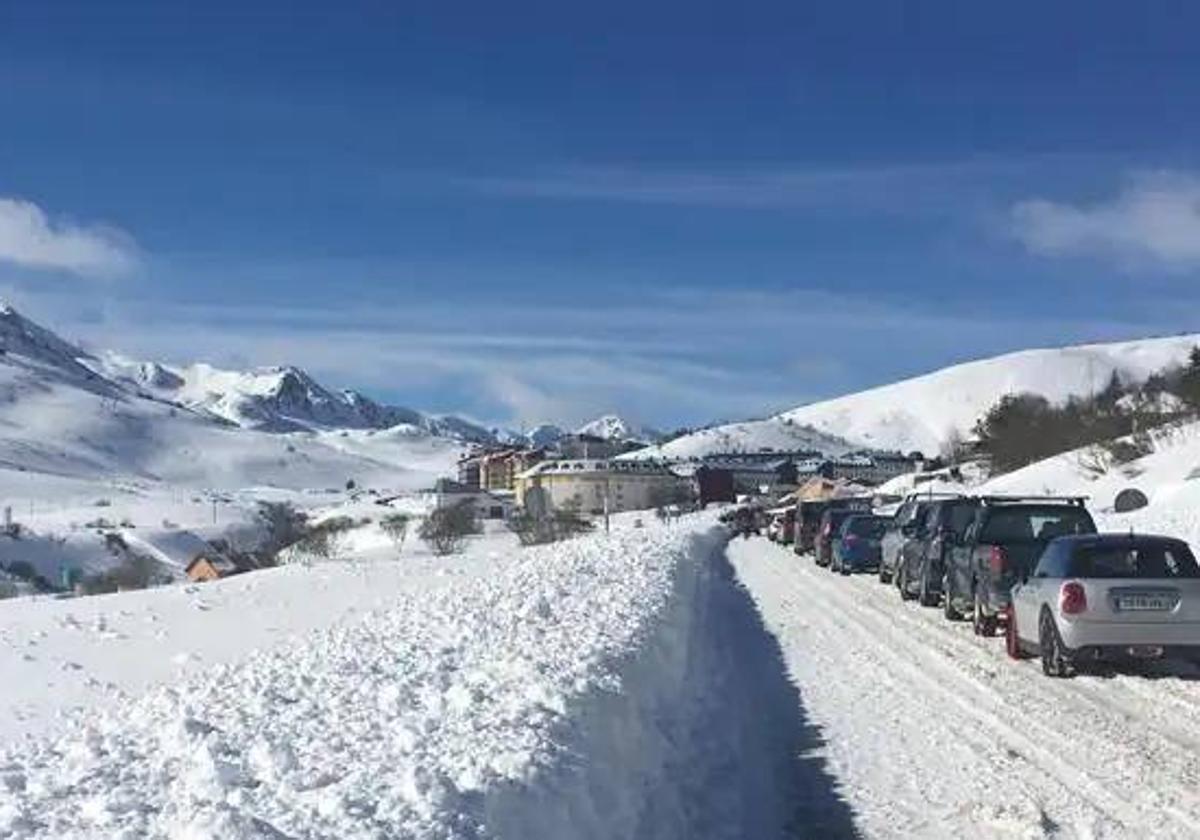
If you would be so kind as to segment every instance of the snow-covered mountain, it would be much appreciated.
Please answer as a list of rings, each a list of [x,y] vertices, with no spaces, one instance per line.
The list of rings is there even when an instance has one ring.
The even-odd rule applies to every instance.
[[[580,426],[576,431],[577,434],[590,435],[608,440],[625,441],[650,444],[661,440],[663,436],[661,432],[652,428],[631,422],[617,414],[607,414]]]
[[[466,422],[379,405],[358,395],[332,393],[295,368],[236,373],[198,365],[180,368],[90,354],[19,314],[13,307],[0,305],[0,492],[18,480],[27,485],[31,480],[148,481],[212,488],[270,485],[300,489],[339,486],[351,478],[397,487],[427,485],[435,476],[448,474],[470,435],[487,433]]]
[[[1022,351],[948,367],[925,375],[829,400],[802,406],[767,419],[713,427],[637,453],[641,456],[690,457],[714,452],[813,447],[833,452],[846,446],[935,453],[952,434],[967,435],[977,421],[1003,394],[1032,391],[1056,402],[1102,389],[1114,373],[1125,382],[1141,381],[1166,366],[1185,361],[1192,347],[1200,343],[1200,334],[1122,342]]]
[[[524,440],[530,445],[536,447],[546,447],[554,445],[566,434],[562,428],[554,424],[544,423],[536,426],[524,434]]]
[[[101,353],[85,362],[101,375],[166,401],[178,403],[241,427],[276,432],[324,430],[334,428],[381,429],[403,424],[419,427],[432,434],[472,442],[490,442],[493,438],[489,430],[458,417],[426,414],[409,408],[381,404],[353,390],[333,391],[322,386],[305,371],[293,366],[260,368],[247,371],[222,370],[203,363],[177,367],[133,360],[114,353]]]

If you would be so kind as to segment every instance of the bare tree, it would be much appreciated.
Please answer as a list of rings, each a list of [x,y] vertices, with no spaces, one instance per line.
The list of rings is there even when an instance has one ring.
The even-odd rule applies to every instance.
[[[430,548],[435,555],[443,556],[460,552],[468,536],[478,531],[474,506],[469,502],[463,502],[451,507],[434,509],[422,522],[418,530],[418,535]]]
[[[255,516],[265,532],[261,549],[264,553],[272,555],[298,542],[306,536],[307,515],[290,503],[282,502],[260,502]]]
[[[523,512],[510,518],[507,525],[517,536],[520,543],[524,546],[545,544],[577,536],[592,530],[592,524],[582,516],[577,502],[561,506],[549,514],[540,517],[528,512]]]
[[[396,546],[398,553],[402,552],[403,547],[409,528],[411,517],[404,513],[394,513],[383,517],[380,521],[381,530]]]
[[[329,560],[337,558],[345,549],[346,535],[356,524],[350,517],[337,516],[308,527],[303,537],[291,547],[303,559]]]

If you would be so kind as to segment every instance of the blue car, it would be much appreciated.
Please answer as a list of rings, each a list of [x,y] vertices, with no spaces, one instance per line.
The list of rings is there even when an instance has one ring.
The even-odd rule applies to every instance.
[[[881,558],[881,540],[891,518],[867,514],[856,514],[846,518],[833,541],[831,570],[838,571],[846,575],[856,572],[878,570]]]

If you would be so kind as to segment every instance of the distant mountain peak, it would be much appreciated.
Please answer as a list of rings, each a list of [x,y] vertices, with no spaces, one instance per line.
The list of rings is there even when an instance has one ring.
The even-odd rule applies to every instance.
[[[662,433],[654,429],[634,423],[617,414],[606,414],[581,426],[576,430],[578,434],[585,434],[609,440],[628,441],[642,443],[653,443],[663,438]]]

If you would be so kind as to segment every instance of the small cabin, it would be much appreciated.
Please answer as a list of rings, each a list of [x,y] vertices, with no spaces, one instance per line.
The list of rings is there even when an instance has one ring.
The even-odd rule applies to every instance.
[[[196,556],[188,564],[185,569],[185,573],[189,580],[196,582],[203,582],[215,580],[243,572],[248,570],[227,557],[213,553],[204,553]]]

